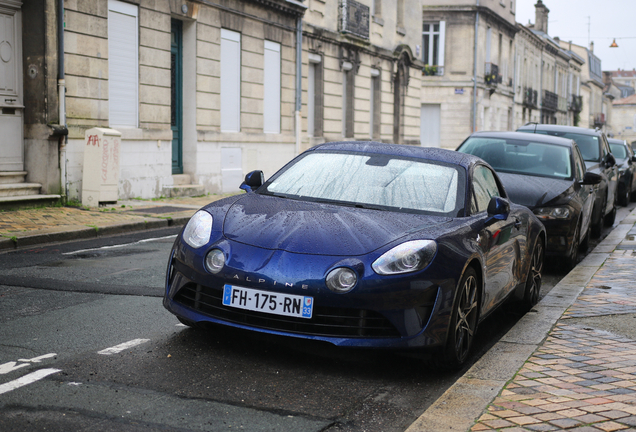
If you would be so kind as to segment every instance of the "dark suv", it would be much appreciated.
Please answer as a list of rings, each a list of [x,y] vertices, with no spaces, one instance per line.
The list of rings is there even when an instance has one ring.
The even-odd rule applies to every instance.
[[[596,198],[592,215],[591,231],[594,237],[599,237],[603,226],[610,226],[615,222],[618,178],[618,169],[615,158],[611,153],[607,138],[603,132],[597,129],[589,129],[580,127],[557,125],[529,123],[516,130],[522,132],[542,134],[573,139],[577,144],[582,154],[587,170],[599,174],[602,178],[601,183],[596,186]]]

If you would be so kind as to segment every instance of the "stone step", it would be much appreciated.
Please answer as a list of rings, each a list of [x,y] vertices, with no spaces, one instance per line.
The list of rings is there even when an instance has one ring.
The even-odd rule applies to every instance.
[[[163,189],[163,195],[166,197],[188,197],[204,195],[205,194],[205,190],[203,185],[185,184],[187,185],[176,185],[165,187]]]
[[[37,194],[33,195],[7,196],[0,196],[0,209],[16,209],[47,205],[58,203],[61,197],[60,195],[54,195]]]
[[[0,184],[4,184],[23,183],[28,172],[26,171],[0,171]]]
[[[177,186],[186,185],[190,185],[191,183],[191,176],[188,174],[174,174],[172,175],[173,181],[173,185]]]
[[[6,183],[4,184],[0,184],[0,197],[24,196],[25,195],[35,195],[39,194],[42,185],[38,183]]]

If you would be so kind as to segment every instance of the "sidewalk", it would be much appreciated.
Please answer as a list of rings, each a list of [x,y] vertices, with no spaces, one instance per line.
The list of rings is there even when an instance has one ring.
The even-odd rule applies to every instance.
[[[49,243],[80,239],[86,239],[134,231],[185,224],[197,210],[208,203],[229,195],[207,195],[199,197],[185,197],[150,200],[120,200],[116,204],[92,209],[69,207],[47,207],[10,211],[0,211],[0,251]]]
[[[528,313],[483,357],[409,427],[406,432],[441,431],[553,431],[562,430],[584,432],[636,431],[636,295],[636,210],[633,210],[583,261],[552,289],[532,311]]]

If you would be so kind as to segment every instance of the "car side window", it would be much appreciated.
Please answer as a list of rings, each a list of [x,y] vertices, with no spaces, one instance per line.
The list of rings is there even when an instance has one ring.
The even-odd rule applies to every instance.
[[[575,169],[577,180],[581,181],[583,179],[585,172],[584,164],[582,156],[579,149],[578,150],[578,146],[574,146],[573,149],[573,153]]]
[[[488,168],[482,165],[479,165],[475,167],[473,174],[473,198],[471,201],[471,213],[473,214],[487,210],[490,199],[494,196],[502,196],[501,192],[495,179],[493,172]]]

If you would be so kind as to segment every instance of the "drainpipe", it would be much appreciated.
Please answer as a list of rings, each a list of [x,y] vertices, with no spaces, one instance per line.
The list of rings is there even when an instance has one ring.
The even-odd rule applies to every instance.
[[[58,0],[58,30],[57,34],[58,38],[58,85],[59,117],[59,124],[66,128],[65,95],[64,55],[64,0]],[[66,153],[68,140],[68,134],[60,136],[59,147],[59,161],[61,176],[61,188],[62,202],[66,205],[68,194],[68,186]]]
[[[478,37],[479,15],[479,0],[476,0],[476,7],[475,32],[474,55],[474,65],[473,88],[473,117],[472,132],[476,132],[477,118],[477,66],[478,44]]]
[[[295,149],[295,155],[299,155],[300,151],[301,129],[301,110],[302,80],[302,15],[299,15],[297,19],[296,38],[296,86],[295,121],[295,130],[296,134]]]

